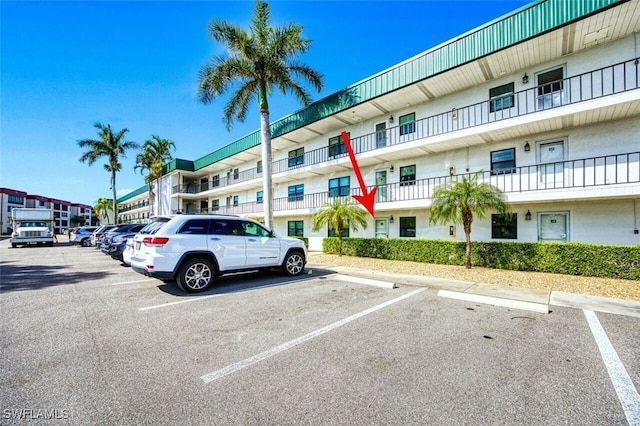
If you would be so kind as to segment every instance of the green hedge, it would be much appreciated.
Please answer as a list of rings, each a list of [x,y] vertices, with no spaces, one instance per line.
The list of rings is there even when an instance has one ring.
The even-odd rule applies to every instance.
[[[493,242],[472,242],[472,265],[500,269],[542,272],[612,278],[621,278],[635,280],[640,280],[640,246],[621,246],[575,243],[537,243]],[[465,259],[465,243],[441,240],[411,239],[345,238],[343,242],[343,254],[351,256],[422,262],[439,264],[464,265]],[[338,254],[338,238],[324,238],[323,243],[323,252],[330,254]]]

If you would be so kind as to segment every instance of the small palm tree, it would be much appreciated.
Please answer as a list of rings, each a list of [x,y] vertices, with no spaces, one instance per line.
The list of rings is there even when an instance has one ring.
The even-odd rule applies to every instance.
[[[333,203],[325,203],[325,207],[314,215],[312,221],[312,230],[315,232],[319,231],[324,225],[328,225],[329,229],[335,229],[338,237],[339,242],[338,251],[340,256],[342,255],[343,241],[343,232],[344,226],[348,224],[353,231],[357,231],[359,226],[366,230],[367,226],[367,212],[349,201],[344,201],[336,197]]]
[[[149,214],[153,216],[154,210],[155,194],[153,190],[153,183],[162,177],[164,170],[164,164],[173,159],[171,152],[171,148],[175,149],[175,143],[168,139],[161,138],[156,135],[152,135],[152,138],[146,141],[143,145],[140,154],[137,155],[134,170],[140,169],[141,174],[147,173],[145,180],[148,186],[149,200]]]
[[[294,59],[309,49],[311,41],[301,37],[302,25],[290,24],[274,28],[270,24],[270,5],[257,0],[250,27],[250,34],[238,26],[222,20],[215,20],[210,23],[208,30],[212,37],[227,48],[229,57],[216,56],[211,63],[203,67],[199,73],[199,98],[206,105],[227,91],[236,82],[239,86],[224,108],[224,119],[229,130],[234,118],[241,122],[245,119],[249,104],[257,98],[260,113],[263,174],[263,189],[266,226],[271,229],[273,224],[272,167],[271,136],[268,97],[275,88],[283,94],[291,91],[306,107],[311,101],[310,92],[293,78],[298,77],[308,81],[319,93],[322,88],[322,75],[304,64],[299,63]]]
[[[463,176],[461,181],[454,182],[438,187],[433,193],[430,215],[430,223],[447,223],[462,224],[465,233],[466,247],[466,268],[471,268],[471,225],[473,221],[474,215],[480,219],[484,218],[488,209],[494,209],[501,214],[510,214],[510,206],[505,203],[503,194],[501,190],[487,183],[478,183],[478,176],[484,172],[480,171],[468,177]]]
[[[93,165],[100,157],[107,157],[107,162],[104,166],[105,170],[111,173],[110,188],[113,194],[113,200],[114,223],[118,223],[118,219],[116,189],[116,174],[121,170],[122,166],[120,162],[120,158],[126,158],[125,152],[129,149],[135,149],[139,147],[137,143],[130,141],[123,141],[124,135],[129,131],[126,128],[116,132],[112,130],[110,125],[103,125],[99,122],[95,122],[94,126],[98,131],[99,139],[86,139],[78,141],[78,145],[82,148],[89,148],[89,150],[82,155],[79,160],[82,163],[87,162],[89,166]]]
[[[108,212],[112,209],[111,202],[108,198],[100,198],[93,207],[94,211],[100,220],[104,219],[104,224],[108,223]]]

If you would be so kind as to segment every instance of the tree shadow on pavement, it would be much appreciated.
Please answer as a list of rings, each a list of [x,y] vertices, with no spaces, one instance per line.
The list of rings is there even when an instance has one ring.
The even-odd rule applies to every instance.
[[[0,264],[0,293],[13,291],[36,290],[54,286],[72,284],[103,279],[113,273],[100,271],[98,272],[68,272],[68,267],[63,266],[39,265],[15,265],[10,262],[1,261]]]

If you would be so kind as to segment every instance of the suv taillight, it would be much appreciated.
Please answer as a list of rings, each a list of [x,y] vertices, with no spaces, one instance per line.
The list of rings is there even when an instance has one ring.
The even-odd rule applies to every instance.
[[[162,246],[168,242],[170,238],[166,237],[152,237],[148,236],[150,237],[144,237],[143,241],[142,242],[147,246]]]

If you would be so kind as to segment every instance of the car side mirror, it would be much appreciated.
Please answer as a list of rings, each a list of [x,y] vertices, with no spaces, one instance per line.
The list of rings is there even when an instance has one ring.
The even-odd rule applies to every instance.
[[[270,230],[269,232],[269,236],[270,238],[274,238],[275,236],[275,234],[273,230]]]

